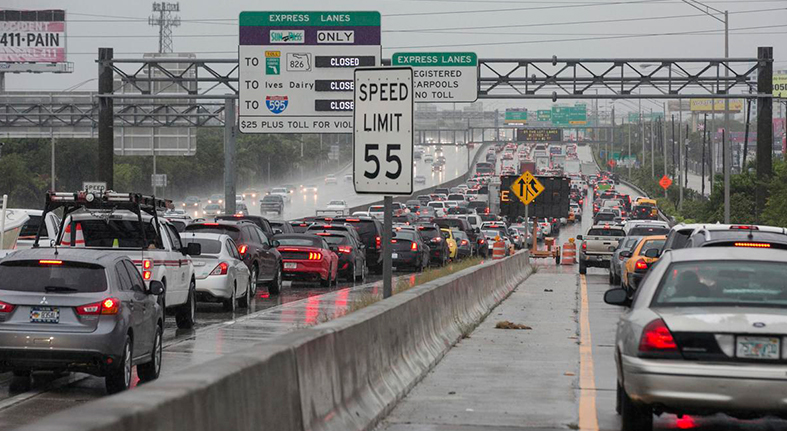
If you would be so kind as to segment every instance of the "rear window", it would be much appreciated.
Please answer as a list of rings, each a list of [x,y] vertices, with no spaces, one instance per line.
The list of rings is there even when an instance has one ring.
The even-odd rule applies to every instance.
[[[326,235],[321,237],[330,245],[345,245],[350,243],[349,238],[345,236],[339,235]]]
[[[378,232],[375,222],[371,220],[367,220],[353,219],[357,221],[354,221],[351,219],[340,219],[336,221],[343,223],[347,223],[352,225],[356,230],[359,234],[361,238],[367,245],[371,242],[374,242]]]
[[[237,243],[240,238],[240,233],[239,229],[233,227],[227,226],[222,226],[198,224],[193,224],[186,227],[186,232],[197,232],[208,233],[225,234],[229,236]]]
[[[194,238],[182,237],[182,241],[186,244],[192,243],[196,243],[201,245],[201,254],[206,254],[217,255],[221,253],[221,242],[217,240],[200,238]]]
[[[34,216],[30,215],[28,220],[22,228],[19,234],[19,238],[28,237],[35,237],[37,234],[40,225],[42,221],[42,216]],[[45,229],[42,233],[42,237],[46,237],[47,233]]]
[[[402,239],[411,241],[415,241],[416,237],[415,238],[415,233],[410,231],[400,230],[401,231],[396,231],[394,238],[398,239]]]
[[[631,229],[628,234],[630,236],[646,236],[661,235],[665,235],[669,233],[669,229],[661,227],[650,227],[638,226]]]
[[[285,237],[277,236],[276,239],[280,245],[287,246],[317,247],[321,247],[322,245],[318,238],[307,238]]]
[[[461,219],[439,219],[434,221],[435,224],[442,228],[457,228],[461,229],[464,226]]]
[[[152,223],[145,223],[145,235],[147,243],[143,239],[142,233],[139,227],[139,221],[115,219],[111,219],[107,221],[101,220],[84,220],[73,223],[76,225],[81,225],[86,247],[113,247],[117,240],[117,247],[126,248],[135,248],[148,247],[154,244],[158,249],[163,247]]]
[[[427,239],[435,238],[440,236],[438,229],[434,228],[426,227],[422,228],[419,228],[419,229],[421,236]]]
[[[783,263],[747,261],[697,261],[673,264],[668,268],[654,297],[652,306],[670,307],[719,306],[741,306],[787,308],[787,286],[784,282],[787,277],[787,267]]]
[[[613,221],[615,217],[616,217],[614,213],[598,213],[595,219],[598,221]]]
[[[275,195],[266,195],[262,200],[262,202],[269,203],[276,203],[281,202],[283,198],[281,196]]]
[[[589,229],[587,236],[603,236],[622,237],[626,236],[624,231],[619,229]]]
[[[107,282],[104,267],[94,264],[70,262],[63,261],[59,264],[41,264],[38,260],[12,261],[0,264],[0,290],[9,291],[44,293],[77,293],[100,292],[107,290]]]

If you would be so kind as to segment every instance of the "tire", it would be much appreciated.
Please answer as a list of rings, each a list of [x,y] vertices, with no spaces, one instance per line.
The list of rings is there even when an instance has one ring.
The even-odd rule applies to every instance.
[[[354,264],[347,270],[346,281],[350,282],[354,282],[355,280],[355,266]]]
[[[613,275],[613,284],[615,285],[619,285],[621,282],[621,278],[618,272],[616,271]]]
[[[621,386],[619,382],[618,382],[616,386],[616,405],[615,409],[617,414],[620,415],[622,411],[622,399],[623,391]]]
[[[362,284],[363,282],[364,284],[366,276],[365,278],[366,269],[365,265],[361,267],[361,274],[357,276],[354,277],[354,281],[355,281]]]
[[[653,411],[652,407],[636,404],[629,398],[624,389],[621,389],[621,413],[622,431],[652,431],[653,427]]]
[[[256,264],[252,267],[252,271],[250,276],[251,280],[250,289],[252,296],[256,294],[257,290],[258,281],[258,277],[259,273]]]
[[[148,382],[156,379],[159,377],[161,369],[163,353],[163,335],[161,326],[157,325],[156,335],[154,337],[154,347],[151,353],[151,360],[144,364],[137,365],[137,373],[141,381]]]
[[[229,298],[222,300],[223,311],[235,313],[236,301],[236,296],[237,284],[235,283],[232,288],[231,294]]]
[[[249,308],[251,305],[251,275],[249,275],[249,281],[246,285],[246,293],[242,297],[238,298],[238,307],[243,308]]]
[[[330,287],[332,282],[330,270],[328,276],[325,280],[321,279],[320,280],[320,285],[327,288]]]
[[[115,394],[126,390],[130,387],[132,374],[132,361],[133,355],[131,337],[126,334],[123,352],[123,356],[118,366],[111,369],[107,374],[105,378],[105,385],[106,389],[109,394]]]
[[[555,261],[557,266],[558,265],[560,264],[561,254],[560,250],[558,249],[556,252]]]
[[[579,274],[583,274],[583,275],[587,273],[587,268],[585,262],[585,261],[580,259],[579,262]]]
[[[614,280],[615,278],[612,271],[612,268],[610,267],[608,275],[608,284],[613,285],[614,285]]]
[[[195,287],[195,283],[192,279],[189,290],[187,302],[179,307],[176,313],[176,323],[178,329],[192,329],[195,322],[196,310]]]
[[[270,294],[274,295],[278,295],[281,291],[282,283],[282,270],[280,265],[277,265],[276,273],[273,278],[268,285],[268,289]]]

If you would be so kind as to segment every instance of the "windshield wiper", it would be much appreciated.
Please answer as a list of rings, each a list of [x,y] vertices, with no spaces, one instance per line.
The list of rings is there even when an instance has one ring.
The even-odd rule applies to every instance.
[[[69,293],[78,292],[79,290],[75,288],[68,287],[62,286],[45,286],[44,289],[47,292],[54,292]]]

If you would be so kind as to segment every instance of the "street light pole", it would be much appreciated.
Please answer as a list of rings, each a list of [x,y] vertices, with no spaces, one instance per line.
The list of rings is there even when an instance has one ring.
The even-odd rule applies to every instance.
[[[725,119],[724,136],[723,145],[725,145],[724,168],[724,220],[725,224],[730,224],[730,181],[732,154],[732,147],[729,133],[730,127],[729,102],[729,98],[725,98]],[[725,60],[729,59],[729,38],[728,11],[724,10],[725,42]],[[725,68],[725,78],[729,78],[729,67]],[[728,85],[726,80],[724,85]],[[727,92],[725,87],[725,93]]]

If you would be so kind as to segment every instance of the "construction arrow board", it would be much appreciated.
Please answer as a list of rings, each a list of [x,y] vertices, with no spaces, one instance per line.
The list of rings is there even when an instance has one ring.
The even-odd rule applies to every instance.
[[[528,209],[528,216],[539,218],[555,218],[568,217],[570,201],[570,179],[566,177],[538,176],[534,177],[543,187],[543,191],[531,200]],[[522,177],[515,175],[501,176],[500,193],[500,210],[499,215],[508,217],[510,222],[526,215],[525,203],[514,193],[521,187],[514,184]]]
[[[389,67],[387,68],[361,68],[355,70],[355,93],[353,163],[354,184],[356,193],[366,193],[390,195],[408,195],[413,193],[413,145],[414,127],[413,69],[408,67]]]
[[[510,189],[519,199],[523,204],[528,205],[540,194],[544,191],[544,186],[533,176],[531,172],[527,171],[514,181],[510,188]]]
[[[409,66],[414,68],[414,98],[416,102],[473,102],[477,100],[478,92],[478,58],[475,52],[440,52],[432,53],[424,52],[394,53],[391,59],[392,66]]]
[[[239,19],[239,130],[243,133],[352,133],[353,89],[353,70],[357,67],[381,65],[381,36],[379,12],[241,12]]]

